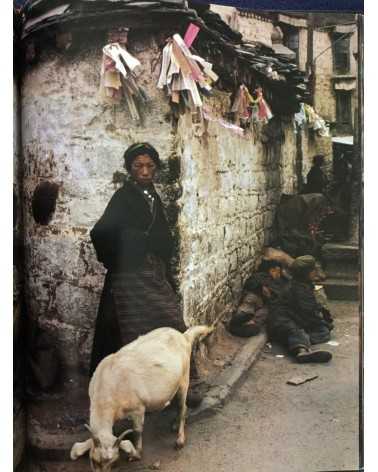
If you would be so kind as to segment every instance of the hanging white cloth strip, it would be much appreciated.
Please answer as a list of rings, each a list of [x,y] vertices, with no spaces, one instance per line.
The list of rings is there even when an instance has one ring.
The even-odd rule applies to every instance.
[[[121,59],[122,58],[125,62],[129,69],[133,71],[141,63],[137,59],[132,56],[123,48],[117,43],[112,43],[107,45],[103,49],[103,53],[114,61],[116,69],[126,78],[127,76],[127,72],[125,67]]]
[[[204,107],[202,110],[203,117],[205,120],[218,123],[221,126],[237,134],[242,137],[245,137],[245,134],[244,129],[232,123],[226,121],[220,118],[215,117],[211,115],[211,113],[208,109]]]
[[[103,57],[101,69],[100,92],[102,98],[111,103],[115,104],[121,102],[123,98],[132,119],[137,121],[139,120],[143,125],[144,119],[144,109],[148,101],[148,98],[144,90],[137,84],[136,71],[141,64],[139,60],[131,55],[127,50],[118,43],[110,43],[103,47]]]
[[[161,69],[157,85],[159,89],[165,88],[168,95],[173,103],[178,104],[181,102],[189,109],[202,108],[202,99],[200,94],[200,90],[207,93],[211,93],[211,84],[219,78],[212,69],[213,65],[199,56],[193,55],[179,34],[174,34],[163,49]]]

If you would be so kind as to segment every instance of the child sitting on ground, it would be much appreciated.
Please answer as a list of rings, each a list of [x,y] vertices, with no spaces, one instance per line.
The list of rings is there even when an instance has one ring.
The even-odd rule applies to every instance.
[[[287,278],[283,276],[281,263],[276,260],[263,260],[258,268],[258,272],[250,277],[245,284],[241,303],[232,318],[229,324],[229,330],[233,335],[243,337],[249,337],[259,334],[266,321],[268,314],[267,302],[273,294],[279,293],[286,287],[289,282]]]

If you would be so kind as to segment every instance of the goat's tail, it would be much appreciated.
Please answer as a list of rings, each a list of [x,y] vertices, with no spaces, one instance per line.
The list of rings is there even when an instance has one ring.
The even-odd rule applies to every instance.
[[[214,326],[198,325],[200,326],[195,326],[191,327],[185,331],[184,335],[192,346],[194,342],[198,337],[203,336],[203,337],[211,333],[215,328],[215,326]]]

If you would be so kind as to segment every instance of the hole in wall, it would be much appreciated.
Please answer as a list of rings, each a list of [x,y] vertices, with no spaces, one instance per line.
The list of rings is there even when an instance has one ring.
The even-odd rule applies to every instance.
[[[36,222],[42,225],[46,225],[50,222],[55,211],[56,206],[56,202],[58,195],[59,189],[59,185],[52,182],[46,181],[41,183],[35,188],[32,199],[32,208],[33,216]]]

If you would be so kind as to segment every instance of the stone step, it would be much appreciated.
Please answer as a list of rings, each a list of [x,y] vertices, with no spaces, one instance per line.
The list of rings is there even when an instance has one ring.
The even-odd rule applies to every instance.
[[[326,274],[327,278],[338,279],[358,280],[359,271],[359,268],[354,265],[350,265],[342,263],[338,264],[327,264],[323,263],[323,269]]]
[[[358,245],[347,243],[327,243],[322,248],[322,256],[323,268],[327,274],[328,277],[334,279],[342,279],[357,280],[360,269],[360,253]]]
[[[358,280],[331,278],[327,278],[322,284],[327,295],[328,299],[351,301],[358,301],[360,298],[360,292]]]
[[[360,251],[358,245],[351,243],[327,243],[322,246],[322,257],[326,260],[341,260],[345,261],[348,260],[357,262],[359,258]]]

